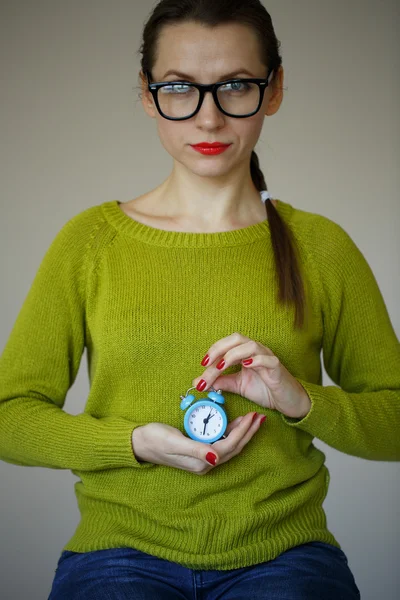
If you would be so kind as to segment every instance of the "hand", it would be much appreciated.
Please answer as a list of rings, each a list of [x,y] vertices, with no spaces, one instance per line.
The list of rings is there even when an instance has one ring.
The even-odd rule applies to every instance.
[[[265,417],[253,411],[242,417],[238,417],[228,425],[225,433],[226,439],[219,440],[212,445],[201,442],[197,442],[187,437],[179,430],[166,424],[158,423],[152,423],[134,428],[132,434],[132,446],[135,457],[139,462],[143,461],[177,468],[200,475],[205,474],[213,468],[226,462],[241,452],[243,448],[250,440],[258,430]],[[208,457],[215,465],[208,463]],[[209,455],[214,455],[215,460]]]
[[[311,401],[305,389],[289,372],[268,347],[236,332],[212,344],[207,353],[209,357],[206,369],[201,376],[193,380],[192,386],[197,386],[201,379],[206,380],[206,385],[201,391],[207,390],[212,384],[217,389],[238,394],[265,408],[276,410],[289,417],[303,419],[308,413],[311,407]],[[220,375],[221,371],[216,365],[224,358],[225,364],[222,368],[227,368],[249,358],[253,358],[250,366],[243,365],[238,373],[227,375]]]

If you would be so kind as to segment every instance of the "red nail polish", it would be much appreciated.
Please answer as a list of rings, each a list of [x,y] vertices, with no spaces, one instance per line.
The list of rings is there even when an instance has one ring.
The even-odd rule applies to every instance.
[[[225,365],[225,361],[226,360],[222,359],[221,360],[216,366],[219,370],[223,369]]]
[[[199,391],[203,391],[205,388],[207,384],[207,382],[203,379],[201,379],[198,383],[196,387],[197,390]]]
[[[208,462],[214,466],[216,465],[217,456],[211,452],[208,452],[206,456],[206,458],[207,462]]]
[[[252,364],[253,360],[251,357],[250,359],[244,360],[243,359],[242,363],[247,366],[251,364]]]
[[[258,417],[258,413],[255,413],[252,419],[253,424],[254,422],[257,418]]]
[[[266,417],[267,416],[263,415],[260,421],[260,424],[264,423],[265,419],[266,421]]]
[[[209,356],[207,353],[201,362],[202,367],[203,366],[207,366],[207,365],[209,361]]]

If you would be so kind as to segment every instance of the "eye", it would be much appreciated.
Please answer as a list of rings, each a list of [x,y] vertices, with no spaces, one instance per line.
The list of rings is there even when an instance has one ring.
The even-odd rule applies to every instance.
[[[192,86],[185,84],[173,84],[165,86],[164,86],[160,88],[160,92],[162,93],[169,94],[183,94],[188,93],[192,88],[193,90]]]
[[[241,81],[231,81],[233,82],[228,82],[219,88],[219,91],[225,91],[242,92],[251,89],[251,86],[245,82]]]

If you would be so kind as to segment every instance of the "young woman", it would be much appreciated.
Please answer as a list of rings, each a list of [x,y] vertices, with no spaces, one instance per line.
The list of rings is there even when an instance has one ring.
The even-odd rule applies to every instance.
[[[162,0],[154,9],[144,29],[141,67],[142,103],[147,115],[156,121],[161,143],[173,159],[173,171],[160,186],[129,202],[108,201],[83,211],[65,224],[46,253],[2,355],[0,365],[0,458],[14,464],[72,470],[79,478],[75,488],[82,520],[60,555],[49,599],[224,599],[351,600],[361,597],[344,553],[327,526],[323,505],[330,481],[324,454],[312,444],[314,436],[342,452],[374,460],[399,460],[400,349],[380,291],[366,259],[343,228],[328,219],[270,197],[254,150],[266,117],[277,113],[282,102],[283,74],[279,46],[269,14],[258,0]],[[90,389],[84,413],[75,416],[62,411],[66,395],[76,376],[86,346]],[[320,351],[328,374],[339,386],[322,386]]]

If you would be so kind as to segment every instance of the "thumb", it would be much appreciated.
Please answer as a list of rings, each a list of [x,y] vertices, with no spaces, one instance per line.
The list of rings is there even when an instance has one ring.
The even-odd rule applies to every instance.
[[[223,391],[235,393],[240,395],[239,383],[240,375],[240,371],[235,373],[229,374],[225,374],[219,375],[217,379],[213,383],[214,389],[220,389]]]
[[[193,448],[193,452],[194,452],[193,456],[202,460],[214,466],[218,463],[219,457],[216,451],[212,445],[199,442],[194,442],[195,446]]]
[[[210,464],[214,466],[216,465],[219,459],[219,457],[214,449],[210,446],[209,445],[206,449],[207,453],[206,451],[205,460],[206,460],[208,464]]]
[[[175,452],[181,454],[195,458],[212,465],[215,466],[219,459],[218,454],[212,445],[201,442],[197,442],[186,437],[182,435],[177,440],[177,447],[175,448]]]

